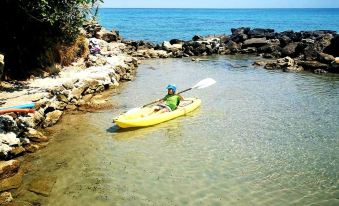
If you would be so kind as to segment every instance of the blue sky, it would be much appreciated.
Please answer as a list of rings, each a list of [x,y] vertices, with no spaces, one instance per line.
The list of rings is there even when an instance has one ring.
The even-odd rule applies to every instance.
[[[116,8],[339,8],[339,0],[105,0],[101,7]]]

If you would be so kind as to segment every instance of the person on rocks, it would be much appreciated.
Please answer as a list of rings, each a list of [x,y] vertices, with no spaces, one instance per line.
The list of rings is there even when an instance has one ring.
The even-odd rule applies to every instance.
[[[98,43],[94,40],[96,39],[90,39],[89,46],[90,53],[94,55],[99,54],[100,54],[100,49]]]
[[[169,84],[166,89],[167,89],[167,95],[163,98],[158,100],[160,103],[153,107],[153,111],[156,112],[164,113],[165,112],[170,112],[176,110],[178,106],[183,99],[182,95],[176,94],[176,86],[173,84]]]

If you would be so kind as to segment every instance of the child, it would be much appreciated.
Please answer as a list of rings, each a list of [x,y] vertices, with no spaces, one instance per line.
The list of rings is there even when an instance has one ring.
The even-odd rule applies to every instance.
[[[176,92],[176,86],[173,84],[169,84],[166,89],[167,89],[168,94],[163,98],[159,100],[162,103],[160,104],[159,104],[154,107],[154,111],[157,112],[163,113],[164,112],[169,112],[173,111],[177,108],[180,103],[181,100],[183,100],[183,98],[181,95],[177,94],[175,94]]]

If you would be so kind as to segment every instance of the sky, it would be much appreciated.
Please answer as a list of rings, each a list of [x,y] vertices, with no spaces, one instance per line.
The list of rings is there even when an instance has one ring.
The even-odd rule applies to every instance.
[[[104,0],[104,3],[100,6],[103,8],[339,8],[339,0]]]

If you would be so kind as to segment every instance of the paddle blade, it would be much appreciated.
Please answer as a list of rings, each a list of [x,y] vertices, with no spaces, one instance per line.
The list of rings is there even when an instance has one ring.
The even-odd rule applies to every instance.
[[[216,83],[217,82],[213,79],[211,78],[207,78],[202,80],[192,87],[192,89],[202,89],[210,86]]]

